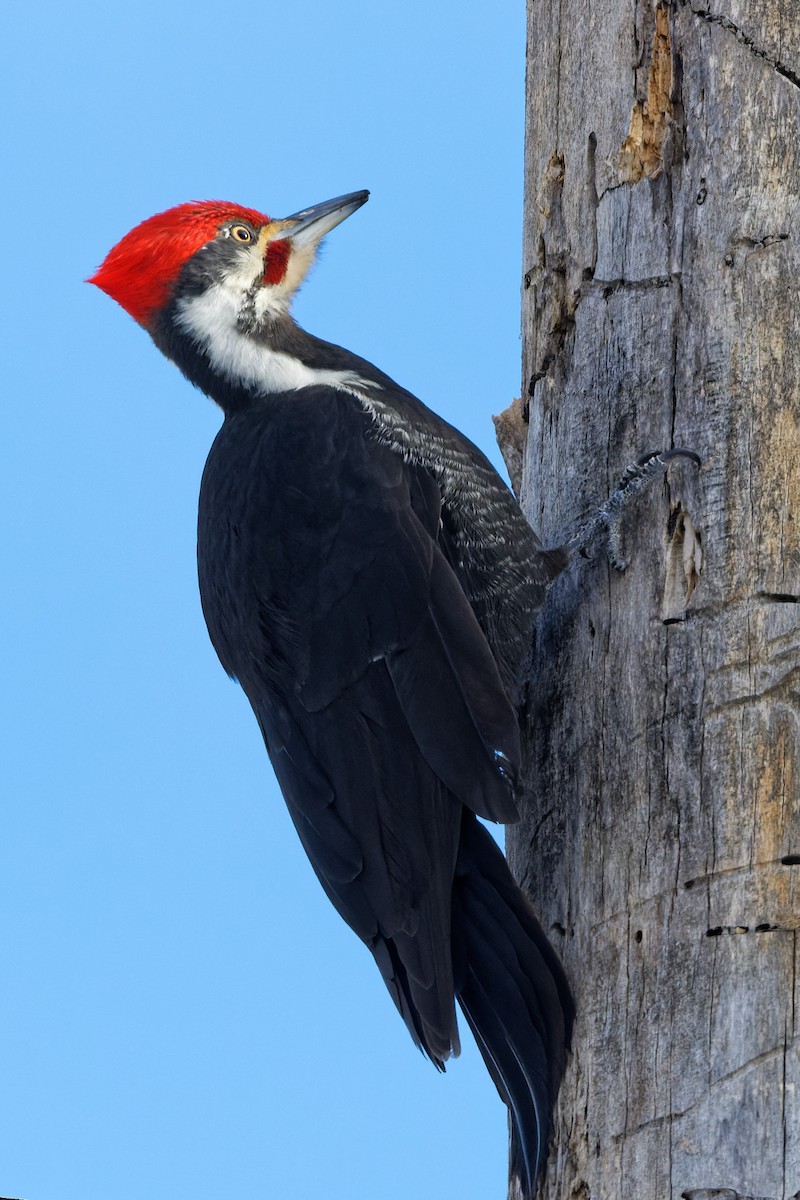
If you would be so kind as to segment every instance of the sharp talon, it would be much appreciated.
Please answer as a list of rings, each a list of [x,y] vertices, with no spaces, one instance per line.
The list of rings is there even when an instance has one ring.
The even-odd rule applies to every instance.
[[[677,447],[664,450],[658,450],[645,453],[632,465],[627,468],[618,486],[601,508],[578,528],[566,544],[572,554],[577,552],[586,557],[585,546],[601,529],[605,529],[608,540],[607,552],[610,563],[620,572],[628,568],[629,560],[622,552],[622,541],[619,526],[623,511],[634,497],[649,487],[652,481],[659,473],[659,468],[665,469],[668,462],[679,457],[690,459],[700,469],[703,460],[694,451]]]

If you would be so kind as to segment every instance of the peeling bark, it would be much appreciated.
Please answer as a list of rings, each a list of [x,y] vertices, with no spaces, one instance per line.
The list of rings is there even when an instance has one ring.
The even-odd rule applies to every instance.
[[[528,403],[521,398],[517,398],[502,412],[492,418],[498,444],[501,450],[514,492],[519,498],[525,449],[528,433]]]
[[[646,178],[655,178],[663,168],[662,149],[672,114],[672,54],[669,9],[661,3],[655,10],[656,26],[650,58],[646,99],[635,100],[628,133],[619,152],[618,161],[620,182],[635,184]]]
[[[703,456],[703,471],[677,463],[627,518],[625,537],[631,565],[623,576],[610,571],[601,548],[554,583],[539,624],[526,706],[529,810],[508,838],[509,856],[563,955],[576,993],[579,1017],[542,1196],[552,1200],[783,1200],[800,1196],[800,1062],[798,960],[800,913],[800,24],[797,0],[607,0],[529,0],[526,184],[523,278],[524,385],[529,419],[520,486],[523,507],[547,545],[560,545],[642,451],[682,444]]]

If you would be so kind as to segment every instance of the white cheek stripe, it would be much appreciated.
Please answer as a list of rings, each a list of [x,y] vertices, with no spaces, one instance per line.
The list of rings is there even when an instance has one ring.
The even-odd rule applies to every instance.
[[[214,285],[201,295],[179,301],[177,323],[207,355],[214,369],[227,380],[247,387],[262,395],[283,392],[321,384],[349,390],[372,386],[352,372],[311,368],[287,353],[273,350],[264,343],[239,330],[237,320],[243,297],[239,288],[226,287],[224,283]]]

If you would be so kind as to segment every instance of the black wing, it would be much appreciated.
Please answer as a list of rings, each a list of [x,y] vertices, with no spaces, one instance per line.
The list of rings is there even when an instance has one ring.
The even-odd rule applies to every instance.
[[[373,951],[395,1001],[416,1041],[439,1063],[457,1046],[451,944],[451,895],[464,807],[499,822],[517,818],[513,789],[519,762],[518,726],[488,643],[450,563],[440,547],[441,497],[434,478],[375,440],[370,419],[353,396],[327,388],[308,388],[227,419],[209,457],[200,498],[199,563],[202,603],[212,639],[225,668],[239,679],[257,715],[285,799],[312,864],[336,908]]]

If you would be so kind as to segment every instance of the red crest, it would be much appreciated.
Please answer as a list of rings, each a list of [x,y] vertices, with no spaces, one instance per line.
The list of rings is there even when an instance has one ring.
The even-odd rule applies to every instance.
[[[166,303],[182,267],[203,245],[212,240],[223,222],[238,218],[258,228],[271,220],[265,214],[227,202],[217,201],[185,203],[146,219],[127,234],[112,249],[96,272],[88,280],[114,299],[138,322],[146,327],[154,316]]]

